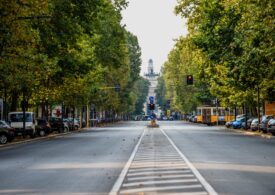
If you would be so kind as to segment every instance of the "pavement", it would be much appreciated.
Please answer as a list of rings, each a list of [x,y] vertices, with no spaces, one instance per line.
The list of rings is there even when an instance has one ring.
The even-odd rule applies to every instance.
[[[218,195],[256,195],[261,194],[274,195],[275,189],[275,139],[263,137],[255,132],[248,132],[240,130],[227,129],[222,127],[210,126],[179,121],[158,121],[159,128],[147,128],[148,122],[136,121],[118,123],[107,126],[94,128],[63,134],[55,134],[48,137],[36,138],[26,142],[0,147],[0,194],[15,195],[31,195],[35,194],[52,195],[94,195],[109,194],[118,180],[123,181],[118,185],[122,195],[130,192],[142,194],[185,194],[211,194],[204,183],[209,184]],[[123,177],[122,172],[128,164],[128,168]],[[156,166],[160,169],[156,169],[150,165]],[[188,184],[192,186],[187,191]],[[163,189],[166,193],[160,193]]]

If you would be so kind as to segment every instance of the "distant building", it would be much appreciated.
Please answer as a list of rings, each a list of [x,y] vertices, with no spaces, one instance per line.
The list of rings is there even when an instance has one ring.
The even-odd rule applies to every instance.
[[[150,83],[149,90],[147,98],[147,101],[145,105],[144,106],[144,112],[148,114],[146,115],[150,115],[150,113],[147,108],[147,106],[149,99],[150,96],[153,96],[154,98],[156,100],[156,95],[155,91],[157,86],[157,80],[159,76],[159,73],[155,73],[154,70],[153,61],[151,58],[148,62],[147,73],[144,74],[144,77],[149,80]],[[156,107],[155,113],[158,113],[158,105],[156,104],[155,109]],[[155,103],[157,102],[155,100]]]
[[[152,77],[155,78],[153,77],[158,77],[159,75],[159,74],[154,72],[153,62],[152,58],[151,60],[150,58],[148,62],[147,73],[144,74],[145,78],[149,79],[148,80]]]

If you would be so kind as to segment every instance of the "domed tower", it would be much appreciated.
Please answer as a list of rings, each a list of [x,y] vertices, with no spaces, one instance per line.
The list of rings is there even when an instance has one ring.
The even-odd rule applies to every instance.
[[[148,66],[148,73],[149,75],[153,75],[154,74],[153,65],[153,60],[151,59],[149,59]]]

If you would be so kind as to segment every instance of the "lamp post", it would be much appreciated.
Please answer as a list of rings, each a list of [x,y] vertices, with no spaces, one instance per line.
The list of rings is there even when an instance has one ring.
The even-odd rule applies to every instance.
[[[26,109],[28,102],[27,104],[26,96],[27,88],[24,84],[22,87],[23,96],[23,100],[21,101],[21,105],[23,113],[23,129],[25,132],[26,126]]]

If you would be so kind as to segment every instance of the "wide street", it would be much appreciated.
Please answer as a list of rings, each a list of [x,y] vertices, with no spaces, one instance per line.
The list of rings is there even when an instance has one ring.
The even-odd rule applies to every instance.
[[[17,194],[43,194],[52,195],[65,194],[72,195],[95,194],[188,194],[253,195],[261,194],[266,195],[273,195],[275,191],[275,138],[268,139],[258,136],[245,135],[239,132],[228,130],[222,127],[212,127],[180,121],[159,121],[160,128],[152,128],[148,129],[146,120],[136,122],[122,122],[104,127],[93,128],[74,133],[48,139],[36,140],[26,143],[5,146],[0,148],[0,194],[12,195]]]

